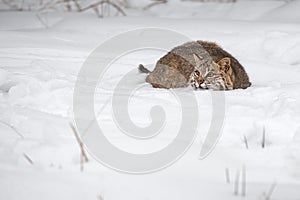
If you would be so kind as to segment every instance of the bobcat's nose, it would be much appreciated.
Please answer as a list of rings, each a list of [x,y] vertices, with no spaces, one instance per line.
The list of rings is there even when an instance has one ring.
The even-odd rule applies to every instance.
[[[197,79],[198,84],[201,85],[203,82],[204,84],[204,79],[203,78],[199,76]]]
[[[205,80],[201,77],[198,77],[197,80],[197,82],[200,88],[205,89],[207,89],[207,87],[205,83],[204,84]]]

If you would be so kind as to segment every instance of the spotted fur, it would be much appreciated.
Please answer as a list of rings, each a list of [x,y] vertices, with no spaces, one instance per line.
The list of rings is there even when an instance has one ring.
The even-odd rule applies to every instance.
[[[138,69],[142,72],[149,72],[146,81],[156,88],[171,88],[186,87],[190,84],[196,89],[230,90],[240,88],[244,89],[250,86],[249,78],[242,65],[230,54],[214,43],[201,41],[194,42],[189,42],[174,48],[157,62],[155,69],[151,72],[141,65]]]
[[[230,58],[226,57],[219,61],[219,62],[211,64],[210,66],[204,68],[200,66],[199,68],[196,64],[195,70],[191,78],[191,85],[196,89],[202,88],[203,89],[224,90],[230,90],[234,89],[234,83],[235,77],[233,73],[232,69],[230,66]],[[200,62],[199,58],[195,55],[194,55],[196,62]]]

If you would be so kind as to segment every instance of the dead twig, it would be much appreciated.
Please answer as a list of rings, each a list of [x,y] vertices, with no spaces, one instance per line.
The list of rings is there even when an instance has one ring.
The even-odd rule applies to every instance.
[[[24,137],[14,126],[2,121],[0,121],[0,123],[10,128],[19,136],[20,136],[20,138],[24,139]]]
[[[44,21],[40,15],[41,14],[36,14],[37,19],[39,20],[42,25],[46,28],[49,28],[48,24]]]
[[[80,157],[81,171],[83,171],[84,167],[84,163],[88,162],[88,158],[85,152],[83,143],[82,142],[80,139],[80,138],[76,129],[72,123],[70,123],[70,126],[72,130],[79,145],[81,152]]]
[[[277,184],[275,181],[271,186],[267,194],[266,195],[265,200],[270,200],[273,193],[277,185]]]
[[[34,163],[32,160],[27,154],[23,153],[23,156],[32,166]]]
[[[248,140],[246,136],[244,134],[244,142],[247,150],[248,148],[249,150]]]
[[[246,166],[243,166],[242,171],[242,192],[241,193],[244,198],[246,195]]]
[[[239,193],[239,184],[240,174],[240,170],[237,170],[235,179],[234,188],[234,195],[236,195],[236,197]]]
[[[72,11],[72,7],[70,3],[70,0],[64,0],[65,4],[65,6],[68,12]]]
[[[81,7],[81,6],[78,2],[78,0],[57,0],[47,1],[45,2],[41,0],[34,4],[33,5],[33,9],[39,11],[43,11],[52,9],[55,10],[61,5],[65,7],[67,11],[72,11],[72,5],[75,5],[77,12],[83,12],[87,10],[92,9],[95,11],[98,16],[102,17],[106,15],[110,16],[111,11],[110,10],[110,6],[111,6],[117,10],[116,14],[120,13],[124,16],[126,16],[126,14],[122,8],[120,6],[127,5],[125,0],[125,4],[119,1],[115,0],[116,1],[108,0],[103,0],[90,4],[85,7]],[[7,12],[8,11],[29,11],[32,9],[31,5],[27,5],[25,8],[25,0],[20,0],[21,2],[16,4],[15,2],[7,0],[2,0],[3,4],[5,4],[8,8]],[[45,25],[44,21],[39,17],[38,16],[39,21]],[[105,8],[106,9],[102,9],[101,14],[98,7],[101,6],[101,8]]]
[[[230,172],[228,168],[226,168],[225,171],[226,183],[228,183],[229,185],[230,181]]]
[[[61,4],[65,4],[66,3],[65,0],[59,0],[55,1],[49,1],[45,3],[38,9],[36,10],[41,11],[52,9],[55,10],[56,7]]]
[[[266,137],[265,126],[263,127],[262,140],[262,144],[261,142],[262,148],[264,148],[266,147]]]
[[[77,1],[78,0],[72,0],[74,3],[76,7],[78,12],[80,12],[81,8],[81,7]]]
[[[126,14],[122,9],[120,6],[113,2],[109,0],[103,0],[89,5],[83,8],[81,8],[81,7],[76,0],[73,0],[73,1],[75,4],[79,12],[83,12],[90,9],[94,9],[105,4],[107,4],[113,7],[120,13],[125,16],[126,16]],[[103,13],[102,14],[103,16]]]
[[[167,3],[168,0],[154,0],[154,2],[148,5],[143,8],[145,10],[147,10],[153,7],[154,6]]]

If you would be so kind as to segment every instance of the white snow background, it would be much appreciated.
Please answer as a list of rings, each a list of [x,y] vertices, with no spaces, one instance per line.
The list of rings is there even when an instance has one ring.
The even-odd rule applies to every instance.
[[[300,11],[300,1],[253,1],[241,0],[236,3],[202,3],[173,0],[166,4],[156,6],[146,11],[141,10],[149,1],[131,0],[132,9],[125,9],[126,17],[117,17],[97,18],[93,12],[78,13],[52,12],[42,14],[43,24],[35,12],[0,12],[0,200],[26,199],[31,200],[51,199],[90,200],[192,200],[249,199],[300,200]],[[209,91],[194,91],[197,98],[200,115],[197,139],[185,156],[169,168],[152,174],[142,175],[132,175],[116,172],[101,165],[88,154],[89,162],[84,165],[84,170],[80,172],[80,148],[69,125],[72,120],[72,97],[77,73],[88,55],[99,45],[107,39],[122,32],[143,27],[155,27],[171,29],[182,33],[195,40],[206,40],[216,42],[240,61],[248,73],[253,86],[245,90],[226,91],[226,116],[221,139],[212,154],[204,160],[198,160],[201,145],[210,125],[211,111],[211,99]],[[95,95],[96,107],[99,122],[109,140],[120,148],[129,152],[142,153],[152,152],[162,148],[173,138],[181,118],[180,105],[168,90],[156,89],[147,84],[142,87],[130,102],[129,113],[136,124],[146,126],[150,123],[149,110],[154,105],[159,104],[164,107],[167,117],[166,131],[162,135],[148,141],[136,141],[121,134],[114,123],[110,104],[102,108],[124,73],[136,68],[140,62],[151,67],[166,52],[151,50],[143,50],[122,57],[112,64]],[[236,176],[244,167],[246,174],[246,196],[234,194]],[[143,84],[145,76],[137,73],[137,85]],[[229,173],[230,183],[226,181],[225,171]],[[265,135],[265,149],[262,145],[263,135]]]

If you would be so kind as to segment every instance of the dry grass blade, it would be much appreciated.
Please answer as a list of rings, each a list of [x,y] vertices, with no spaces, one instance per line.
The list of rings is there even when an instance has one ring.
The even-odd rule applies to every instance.
[[[74,1],[77,8],[79,12],[83,12],[87,10],[92,9],[98,8],[98,6],[105,4],[107,4],[113,7],[120,13],[125,16],[126,16],[126,13],[122,10],[120,6],[119,6],[115,3],[109,0],[103,0],[89,5],[83,8],[81,8],[81,7],[77,2],[76,4],[76,0],[72,0]]]
[[[42,23],[45,28],[49,28],[48,24],[44,21],[46,20],[43,20],[41,16],[39,15],[41,14],[36,14],[37,19],[41,22],[41,25]]]
[[[155,0],[154,2],[148,5],[143,8],[145,10],[147,10],[153,7],[154,6],[161,4],[163,4],[167,3],[167,0]]]
[[[19,136],[20,136],[20,138],[24,139],[24,136],[13,126],[5,122],[1,121],[0,122],[0,123],[10,128]]]
[[[236,173],[235,181],[234,186],[234,195],[236,195],[236,197],[239,193],[239,182],[240,176],[240,172],[239,169]]]
[[[242,171],[242,196],[244,196],[245,198],[246,194],[246,168],[247,167],[243,166]]]
[[[229,185],[230,181],[230,172],[228,168],[226,168],[225,171],[226,183],[228,183]]]
[[[32,166],[34,163],[32,160],[27,154],[23,153],[23,156]]]
[[[244,134],[244,142],[247,150],[248,148],[249,150],[248,140],[246,136]]]
[[[70,123],[70,126],[75,136],[80,148],[81,152],[80,160],[81,166],[81,171],[83,171],[83,166],[85,162],[88,162],[88,158],[85,152],[83,143],[82,142],[80,139],[80,138],[76,129],[72,123]]]
[[[262,144],[262,148],[265,148],[266,146],[266,138],[265,125],[263,128],[262,141],[261,146]]]
[[[81,7],[77,1],[78,0],[72,0],[74,3],[76,7],[78,12],[82,11],[81,10]]]
[[[277,185],[277,184],[275,181],[271,186],[267,194],[265,199],[268,200],[270,200],[273,193]]]
[[[126,16],[126,14],[121,8],[121,7],[114,3],[108,0],[109,1],[104,1],[104,3],[106,3],[112,6],[120,13],[124,16]]]

